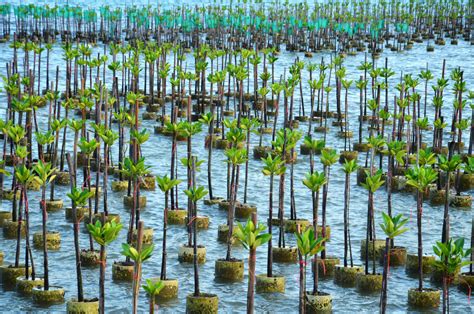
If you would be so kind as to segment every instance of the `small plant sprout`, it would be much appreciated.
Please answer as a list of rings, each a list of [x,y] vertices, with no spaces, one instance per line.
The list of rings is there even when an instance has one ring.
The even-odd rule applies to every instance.
[[[449,313],[449,286],[453,279],[460,271],[462,267],[470,265],[474,262],[470,260],[465,260],[471,253],[472,248],[464,249],[464,238],[459,238],[457,239],[448,239],[445,243],[437,241],[435,246],[433,246],[433,251],[439,259],[434,261],[432,265],[438,271],[442,273],[443,279],[443,313]]]
[[[249,262],[248,275],[249,279],[248,283],[247,300],[247,313],[254,313],[254,294],[255,278],[256,256],[256,248],[268,242],[272,236],[271,234],[262,232],[266,230],[266,226],[262,224],[257,224],[256,217],[256,213],[252,213],[252,218],[249,218],[245,226],[237,222],[237,228],[235,232],[235,236],[238,240],[249,252]]]
[[[141,277],[142,263],[151,258],[154,249],[154,245],[147,246],[142,249],[143,231],[143,222],[139,220],[138,230],[137,245],[137,249],[127,243],[122,243],[122,250],[121,254],[131,259],[134,263],[134,268],[133,291],[133,298],[132,313],[136,314],[138,309],[138,299]]]
[[[324,243],[325,239],[320,236],[316,238],[313,228],[308,228],[303,232],[299,231],[295,233],[299,253],[300,271],[300,284],[299,305],[300,313],[305,313],[306,289],[306,271],[307,259],[312,256],[316,255],[324,249]]]
[[[107,246],[117,238],[122,228],[122,224],[117,223],[113,220],[102,225],[102,224],[99,218],[94,224],[88,224],[87,227],[90,233],[93,238],[100,246],[100,265],[99,294],[99,311],[101,314],[105,313],[105,285],[106,255],[105,251]],[[105,220],[105,216],[105,215],[101,217]]]
[[[383,223],[380,224],[381,229],[382,229],[386,236],[386,244],[384,256],[384,264],[382,285],[382,289],[380,303],[380,310],[382,314],[386,312],[387,297],[388,277],[388,273],[390,261],[390,244],[393,239],[409,230],[408,228],[403,228],[406,223],[408,222],[409,218],[404,218],[402,214],[399,214],[394,217],[390,217],[387,213],[382,212],[383,219]]]
[[[155,312],[155,297],[165,286],[164,282],[160,280],[156,280],[146,279],[146,284],[141,286],[146,292],[149,298],[149,313],[152,314]]]

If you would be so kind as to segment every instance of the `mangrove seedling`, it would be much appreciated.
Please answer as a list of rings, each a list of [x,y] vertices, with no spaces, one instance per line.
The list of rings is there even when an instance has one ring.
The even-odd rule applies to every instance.
[[[321,153],[321,158],[320,156],[321,161],[324,166],[324,174],[326,181],[323,186],[322,212],[322,237],[325,238],[326,236],[326,218],[327,200],[329,184],[330,172],[331,166],[338,161],[338,155],[334,149],[323,149]],[[324,248],[321,253],[321,258],[324,259],[326,258],[326,252]]]
[[[254,313],[254,297],[256,257],[256,248],[264,244],[269,241],[272,235],[268,233],[261,233],[266,229],[265,225],[261,224],[257,224],[256,213],[252,213],[252,218],[249,218],[245,226],[243,226],[238,222],[237,228],[235,234],[235,236],[243,245],[249,252],[248,278],[249,278],[248,284],[247,301],[247,313]]]
[[[348,267],[348,253],[350,258],[350,267],[353,267],[352,250],[350,232],[350,218],[349,214],[350,194],[350,175],[359,168],[355,159],[351,160],[346,159],[343,165],[343,170],[345,174],[344,202],[344,267]]]
[[[407,179],[407,184],[416,188],[417,190],[417,222],[418,244],[418,291],[421,292],[423,291],[423,266],[422,262],[423,252],[422,229],[423,196],[424,193],[430,184],[434,182],[437,178],[437,172],[433,168],[429,167],[421,167],[409,168],[406,175]]]
[[[171,179],[166,175],[162,177],[157,176],[156,180],[160,189],[165,195],[164,217],[163,228],[163,239],[162,260],[161,269],[160,280],[167,280],[166,271],[167,249],[166,251],[167,244],[166,240],[167,236],[167,230],[168,210],[169,210],[168,206],[169,192],[176,186],[181,183],[181,180]]]
[[[159,294],[159,293],[165,286],[164,282],[160,280],[154,281],[150,279],[146,279],[146,284],[142,286],[144,290],[145,290],[149,298],[149,313],[152,314],[155,312],[155,296]]]
[[[366,182],[362,183],[362,185],[368,192],[368,202],[367,225],[366,237],[365,256],[365,274],[367,275],[369,272],[368,268],[369,266],[369,246],[372,242],[373,248],[372,256],[373,258],[373,263],[372,274],[375,274],[375,239],[374,204],[374,193],[384,184],[384,180],[382,180],[382,171],[381,169],[372,175],[366,169]]]
[[[312,199],[313,225],[314,234],[318,237],[318,218],[319,196],[319,192],[322,186],[326,184],[327,180],[324,172],[319,172],[315,171],[314,173],[310,173],[306,174],[306,178],[302,181],[305,186],[311,191]],[[319,271],[319,267],[317,267],[317,254],[313,260],[314,273],[313,271],[313,294],[318,293]]]
[[[384,256],[384,263],[382,285],[382,289],[380,303],[380,309],[381,313],[386,313],[387,297],[388,277],[390,250],[390,242],[396,237],[408,231],[408,228],[402,228],[408,222],[409,218],[404,218],[402,214],[399,214],[394,217],[390,217],[387,213],[382,212],[383,219],[383,223],[380,224],[381,229],[382,229],[386,236],[386,244]]]
[[[196,224],[197,210],[197,202],[207,195],[208,191],[202,186],[198,187],[196,186],[191,187],[193,188],[183,191],[187,195],[191,202],[192,206],[190,209],[192,213],[192,227],[193,249],[193,254],[194,276],[194,296],[200,296],[199,279],[198,265],[197,250],[198,245],[197,244],[197,228]],[[194,161],[193,163],[193,169],[194,167]]]
[[[122,250],[121,254],[134,261],[133,294],[133,299],[132,312],[135,314],[137,313],[138,305],[138,299],[140,283],[141,279],[142,267],[142,263],[147,260],[151,257],[154,249],[154,245],[152,245],[142,248],[143,232],[143,222],[139,221],[138,227],[137,248],[134,247],[127,243],[122,243]]]
[[[298,252],[299,250],[300,277],[299,281],[300,285],[299,290],[299,313],[305,313],[306,309],[306,267],[308,258],[312,256],[316,255],[324,249],[324,238],[320,236],[316,237],[313,229],[309,228],[302,232],[296,232],[295,234],[297,242]],[[318,294],[318,291],[314,291],[313,294]]]
[[[282,161],[280,155],[273,158],[271,154],[268,154],[267,158],[261,158],[264,163],[264,167],[262,171],[263,174],[270,177],[269,198],[269,212],[267,226],[268,224],[268,233],[272,236],[272,229],[273,207],[273,193],[274,177],[275,175],[279,176],[281,173],[286,171],[285,163]],[[272,247],[272,238],[270,238],[268,242],[267,267],[267,277],[272,277],[273,270],[272,266],[273,262]]]
[[[435,246],[433,246],[433,251],[440,259],[433,261],[433,266],[436,270],[441,272],[443,276],[443,313],[449,313],[449,286],[455,275],[459,273],[461,268],[468,265],[472,265],[472,260],[463,260],[471,254],[472,248],[464,249],[464,238],[455,239],[448,239],[445,243],[437,241]]]
[[[106,255],[106,246],[115,241],[119,234],[122,228],[122,224],[117,223],[113,220],[102,225],[102,224],[99,218],[94,224],[88,224],[87,227],[90,233],[93,238],[100,246],[100,266],[99,289],[99,311],[101,314],[105,313],[105,285]]]
[[[36,175],[35,179],[41,186],[41,199],[40,203],[42,212],[42,228],[43,250],[43,256],[44,278],[44,290],[47,291],[49,290],[49,277],[48,262],[47,239],[47,221],[46,198],[46,186],[52,182],[55,178],[56,169],[52,167],[51,163],[45,163],[40,159],[33,169]]]
[[[77,286],[78,291],[78,295],[77,302],[84,302],[83,288],[81,263],[80,256],[79,233],[79,228],[80,218],[77,214],[77,207],[85,206],[89,198],[92,197],[93,193],[86,189],[81,189],[74,186],[75,183],[73,179],[71,181],[71,192],[66,195],[71,199],[72,203],[72,210],[74,229],[74,241],[76,264]],[[73,178],[73,174],[71,173],[71,177]],[[70,164],[69,159],[68,157],[68,163]]]

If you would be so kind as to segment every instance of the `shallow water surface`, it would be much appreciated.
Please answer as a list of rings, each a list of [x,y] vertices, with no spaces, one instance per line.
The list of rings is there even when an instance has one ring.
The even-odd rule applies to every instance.
[[[202,292],[214,293],[219,296],[219,311],[224,312],[246,312],[247,273],[241,283],[222,283],[214,280],[214,260],[225,257],[225,244],[217,242],[217,225],[226,223],[226,213],[215,206],[207,206],[199,202],[198,213],[212,217],[209,229],[198,232],[198,242],[207,247],[207,262],[200,267],[200,283]],[[435,53],[426,53],[426,44],[416,44],[411,51],[398,53],[384,52],[378,62],[379,66],[383,65],[384,57],[388,57],[388,64],[397,74],[390,79],[392,87],[398,82],[400,74],[412,73],[415,77],[428,64],[436,79],[440,76],[442,60],[447,59],[447,73],[459,65],[463,68],[468,90],[474,88],[474,50],[467,42],[460,40],[458,46],[436,46]],[[49,254],[51,284],[65,287],[67,300],[73,298],[76,293],[72,224],[66,222],[63,211],[49,214],[48,229],[60,231],[62,237],[61,250]],[[161,311],[167,313],[184,313],[186,296],[193,291],[193,268],[191,264],[179,264],[177,257],[179,246],[187,241],[186,230],[183,226],[170,226],[168,233],[168,278],[179,278],[179,298],[159,306]],[[327,245],[328,254],[343,258],[343,210],[344,178],[340,164],[336,164],[331,171],[327,212],[327,221],[331,228],[331,240]],[[284,294],[256,295],[255,306],[257,312],[298,312],[298,264],[275,264],[273,271],[286,276],[286,290]],[[148,226],[154,228],[155,254],[143,267],[143,278],[159,277],[161,262],[161,240],[164,197],[160,190],[140,192],[147,197],[147,206],[142,212],[142,218]],[[353,312],[372,313],[378,311],[379,295],[362,295],[353,288],[340,288],[330,280],[323,280],[320,285],[322,290],[332,294],[334,312]],[[111,280],[112,262],[120,259],[120,244],[126,240],[126,231],[122,230],[119,239],[108,248],[108,261],[106,277],[106,312],[129,312],[131,308],[131,283],[116,283]],[[367,204],[367,192],[361,187],[356,185],[356,177],[352,176],[350,209],[353,253],[356,264],[360,264],[360,242],[365,236]],[[417,286],[417,279],[406,275],[404,267],[391,267],[389,277],[388,312],[417,312],[407,307],[407,289]],[[258,221],[265,222],[268,206],[268,178],[261,173],[262,163],[251,158],[249,164],[248,202],[258,206]],[[393,197],[393,211],[411,218],[408,224],[409,231],[396,240],[396,244],[408,247],[409,252],[416,253],[416,201],[412,194],[396,193]],[[168,174],[170,154],[170,138],[152,134],[149,141],[143,146],[143,154],[155,175]],[[300,155],[294,167],[296,208],[299,218],[311,219],[311,195],[301,182],[309,168],[309,157]],[[432,253],[432,247],[441,237],[442,206],[432,207],[425,202],[423,214],[423,235],[425,252]],[[65,310],[65,304],[53,305],[47,309],[36,307],[29,298],[20,297],[16,292],[1,290],[0,302],[3,306],[2,310],[59,312]],[[451,236],[470,238],[472,211],[451,208]],[[215,196],[225,196],[226,174],[223,151],[214,150],[213,179]],[[89,298],[98,296],[99,269],[83,268],[85,297]],[[467,313],[473,311],[467,295],[459,292],[454,285],[451,290],[451,309],[453,313]],[[38,204],[39,192],[29,192],[31,216],[31,234],[41,230],[41,215]],[[123,193],[109,192],[109,212],[121,214],[122,222],[127,224],[129,211],[124,208],[122,201]],[[349,92],[351,127],[356,136],[359,92],[353,86]],[[302,54],[282,51],[276,64],[276,78],[298,57],[303,58]],[[381,212],[387,209],[386,192],[382,189],[375,194],[375,202],[378,238],[383,236],[378,225],[381,220]],[[364,60],[364,54],[353,57],[347,57],[345,63],[349,79],[357,80],[361,73],[356,67]],[[0,249],[5,252],[5,264],[14,260],[15,241],[4,239],[0,232]],[[206,131],[193,138],[193,153],[203,160],[207,160],[207,152],[204,148],[204,138]],[[64,82],[65,70],[60,48],[55,45],[51,60],[51,70],[60,65],[60,81]],[[257,274],[266,272],[266,245],[257,251]],[[332,127],[327,140],[328,145],[340,151],[345,144],[336,137],[337,129]],[[6,44],[0,44],[0,65],[11,61],[12,55]],[[248,261],[248,252],[238,246],[233,249],[233,256]],[[197,175],[198,184],[207,186],[206,163]],[[47,112],[45,108],[38,111],[40,129],[45,130]],[[139,308],[141,312],[147,311],[148,305],[143,289],[140,293]],[[57,195],[65,200],[65,206],[71,206],[66,196],[68,187],[58,187]],[[42,253],[34,248],[35,263],[41,274]],[[444,113],[451,119],[451,99],[446,97]],[[88,241],[83,226],[80,241],[82,248],[86,248]],[[141,126],[152,132],[156,122],[144,121]],[[178,148],[179,157],[184,157],[186,148],[185,143],[179,143]],[[287,185],[285,211],[289,213],[289,174]],[[304,89],[305,106],[309,112],[309,90]],[[252,134],[250,154],[258,142],[258,137]],[[315,54],[312,62],[318,62],[323,55],[328,60],[329,54]],[[11,201],[1,201],[2,210],[10,209]],[[335,111],[335,91],[330,96],[331,109]],[[290,244],[295,245],[294,235],[286,235]],[[433,120],[433,110],[429,103],[428,107],[431,124]],[[180,203],[182,207],[186,202],[185,195],[180,193]],[[300,130],[307,131],[308,123],[300,123]],[[3,109],[6,103],[4,92],[0,97]],[[118,162],[116,147],[113,152],[113,162]],[[359,154],[359,161],[361,165],[365,160],[365,154]],[[316,168],[321,171],[322,167],[317,156]],[[427,276],[425,283],[428,288],[433,286]],[[180,168],[180,177],[185,179],[185,170]],[[268,146],[271,137],[265,135],[264,141]],[[242,199],[243,189],[241,185],[238,199]],[[299,93],[296,93],[295,104],[299,103]],[[468,143],[469,139],[465,131],[464,142]],[[308,268],[308,289],[311,276]],[[432,133],[428,132],[424,135],[429,139]],[[422,92],[424,84],[417,88]],[[68,130],[68,137],[72,140],[72,135]],[[243,183],[243,168],[240,176]],[[308,75],[304,70],[304,81]],[[96,51],[104,51],[100,46]],[[5,74],[4,66],[0,73]],[[72,145],[67,146],[72,152]]]

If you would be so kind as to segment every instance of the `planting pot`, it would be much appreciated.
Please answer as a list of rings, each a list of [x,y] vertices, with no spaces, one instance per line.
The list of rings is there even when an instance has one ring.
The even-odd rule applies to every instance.
[[[133,206],[134,199],[133,196],[123,196],[123,203],[125,207],[132,208]],[[143,208],[147,206],[146,205],[147,201],[146,196],[140,194],[138,202],[138,206],[139,208]]]
[[[451,198],[450,203],[450,205],[454,207],[463,208],[467,209],[472,207],[472,197],[469,195],[455,195]]]
[[[36,287],[32,289],[32,298],[35,303],[40,304],[46,305],[63,303],[64,302],[64,298],[65,290],[60,287],[50,286],[48,291],[43,289],[45,288],[41,287]]]
[[[353,160],[357,160],[358,156],[358,151],[341,151],[340,154],[339,161],[342,165],[345,161],[345,160],[349,161]]]
[[[4,157],[4,166],[12,167],[14,163],[14,156],[9,154],[6,154]],[[4,136],[3,133],[2,135]]]
[[[252,214],[257,212],[257,207],[253,205],[247,204],[237,204],[235,208],[235,217],[239,219],[248,219]]]
[[[474,273],[470,273],[468,272],[466,273],[461,273],[459,276],[459,282],[458,286],[460,290],[466,293],[469,293],[474,285]]]
[[[206,199],[203,201],[205,205],[212,205],[219,204],[223,199],[224,201],[224,198],[218,197],[213,197],[213,199]]]
[[[95,267],[99,266],[100,262],[100,252],[96,250],[90,251],[92,250],[81,250],[80,257],[81,265],[85,267]]]
[[[302,143],[300,146],[300,154],[303,155],[310,155],[311,151],[311,148],[308,146],[304,144],[306,143]],[[254,158],[255,156],[255,149],[254,151]],[[259,159],[261,158],[257,158],[255,159]]]
[[[77,207],[76,210],[76,215],[78,220],[80,220],[86,217],[88,217],[89,213],[89,209],[86,207]],[[73,212],[71,207],[67,207],[65,211],[66,220],[71,221],[73,221]]]
[[[314,128],[314,132],[317,133],[326,133],[328,130],[328,128],[323,126],[318,126]]]
[[[39,191],[41,189],[41,185],[38,181],[34,180],[33,180],[29,182],[26,187],[27,187],[27,190],[34,191]]]
[[[463,173],[460,177],[459,187],[459,191],[468,191],[474,189],[474,173],[469,174],[467,173]]]
[[[368,143],[354,143],[353,145],[353,149],[354,151],[363,152],[368,152],[370,149],[370,147]]]
[[[226,200],[221,200],[223,201],[219,202],[218,207],[219,205],[219,209],[228,211],[230,207],[230,201]],[[235,207],[239,206],[242,204],[238,201],[235,202]]]
[[[285,157],[285,163],[290,164],[296,163],[297,159],[297,152],[295,149],[292,153],[291,151],[286,152]],[[273,150],[271,154],[273,158],[276,158],[278,156],[282,157],[281,156],[281,154],[278,154],[274,151]]]
[[[453,150],[455,151],[460,150],[462,152],[464,148],[465,147],[464,142],[449,142],[453,144]]]
[[[167,279],[165,280],[161,280],[164,285],[163,289],[155,296],[156,303],[163,300],[167,300],[176,298],[178,295],[178,287],[179,287],[177,279]],[[150,279],[154,282],[160,280],[160,278],[152,278]]]
[[[204,146],[207,150],[209,147],[209,146],[211,139],[210,135],[206,135],[204,141]],[[212,139],[212,147],[215,147],[215,143],[216,139],[218,139],[220,135],[220,133],[214,130],[214,134],[215,134]]]
[[[102,194],[102,187],[99,186],[98,190],[97,187],[95,185],[91,185],[90,189],[89,190],[92,194],[93,198],[97,192],[98,193],[100,194],[98,195]]]
[[[56,184],[60,186],[66,186],[70,185],[70,177],[69,172],[65,171],[58,171],[57,173],[56,171],[55,184]]]
[[[4,238],[9,239],[16,239],[17,237],[17,231],[19,222],[17,221],[5,221],[3,224],[3,234]],[[26,231],[25,222],[22,222],[20,232],[21,237],[24,238],[26,234]]]
[[[225,149],[229,147],[230,143],[227,139],[226,139],[219,138],[214,141],[213,142],[213,147],[217,149]]]
[[[349,266],[345,267],[342,265],[336,265],[334,271],[334,283],[344,287],[354,287],[356,283],[356,278],[357,274],[361,273],[364,271],[362,266],[352,266],[354,267]]]
[[[295,129],[299,128],[300,121],[297,120],[293,120],[289,122],[292,128]]]
[[[156,189],[156,177],[152,175],[147,175],[143,177],[143,182],[140,183],[140,189],[151,191]]]
[[[393,175],[391,181],[391,188],[393,192],[396,192],[405,191],[407,185],[406,182],[407,180],[405,176],[403,175]],[[385,183],[386,187],[387,185],[387,180]]]
[[[369,241],[368,254],[370,259],[374,257],[374,251],[375,253],[375,258],[379,259],[379,258],[383,257],[385,250],[386,245],[385,240],[380,239],[376,239],[374,243],[374,240]],[[361,241],[361,259],[365,259],[366,255],[366,240],[364,239],[362,240]]]
[[[269,277],[265,274],[261,274],[256,276],[256,292],[259,293],[272,293],[277,292],[284,293],[285,291],[285,277],[283,276],[278,275],[274,275],[271,277]]]
[[[366,293],[378,292],[381,291],[382,287],[382,283],[383,277],[381,274],[370,274],[360,273],[356,275],[356,288],[357,288],[359,292]]]
[[[116,192],[127,191],[129,183],[129,181],[127,180],[118,181],[120,180],[114,180],[113,182],[112,180],[111,187],[112,191]]]
[[[131,282],[133,281],[134,271],[134,266],[133,262],[128,263],[126,262],[114,262],[112,266],[112,277],[114,281],[120,281]]]
[[[319,275],[321,278],[325,278],[332,277],[334,274],[336,266],[340,263],[340,258],[328,256],[324,259],[319,258],[317,261]]]
[[[325,227],[325,239],[326,237],[328,242],[329,241],[331,236],[331,226],[327,225]],[[323,229],[321,225],[318,225],[316,231],[317,235],[322,235],[322,233]],[[307,227],[313,229],[313,227],[314,226],[310,225]]]
[[[197,216],[195,217],[196,225],[197,229],[207,229],[209,228],[210,218],[207,216]],[[188,217],[186,217],[185,222],[185,224],[188,224]]]
[[[353,132],[351,131],[340,131],[337,133],[337,137],[340,138],[352,138],[353,136]]]
[[[156,120],[157,118],[157,113],[155,112],[143,112],[142,115],[142,120]]]
[[[406,270],[408,273],[417,274],[418,270],[418,255],[416,254],[412,254],[408,253],[407,255],[406,266]],[[432,272],[433,270],[432,264],[435,260],[435,256],[429,255],[425,255],[423,256],[422,257],[422,262],[423,274],[428,274]]]
[[[447,182],[448,177],[446,172],[442,171],[440,171],[439,174],[440,182],[441,186],[445,186]],[[456,181],[456,173],[451,172],[449,176],[449,181],[452,188],[455,185]]]
[[[337,121],[332,121],[331,125],[335,127],[345,126],[346,125],[345,121],[335,120]],[[338,137],[343,137],[344,131],[339,131],[337,134]]]
[[[449,148],[445,146],[441,147],[433,147],[432,150],[433,153],[440,154],[448,155],[449,151]]]
[[[440,271],[434,268],[431,274],[430,281],[433,283],[441,286],[443,283],[443,272]],[[459,277],[460,269],[458,269],[456,273],[453,275],[446,278],[449,283],[452,284],[458,284],[459,282]]]
[[[315,117],[322,118],[326,116],[326,112],[324,111],[320,111],[315,110],[312,114],[314,118]],[[329,111],[327,114],[328,118],[331,114]]]
[[[143,229],[143,237],[142,244],[147,245],[149,245],[153,243],[153,238],[154,232],[153,228],[148,227]],[[133,232],[132,241],[132,246],[137,247],[137,240],[138,230],[135,229]]]
[[[287,263],[296,263],[298,260],[298,251],[296,247],[273,247],[272,252],[273,260],[274,262]]]
[[[104,217],[105,219],[102,218],[102,213],[96,213],[98,214],[94,214],[93,217],[92,221],[90,220],[88,216],[86,216],[84,220],[85,224],[86,229],[87,228],[87,224],[91,223],[94,224],[98,221],[100,221],[102,225],[107,224],[105,223],[115,221],[116,223],[120,223],[121,219],[119,214],[116,214],[108,213],[108,215]]]
[[[332,313],[332,297],[330,294],[322,292],[318,292],[317,294],[307,293],[306,294],[306,303],[305,307],[306,313]]]
[[[218,299],[217,295],[211,294],[201,293],[198,297],[193,294],[189,294],[186,298],[186,313],[191,314],[205,314],[218,313]]]
[[[2,193],[1,192],[2,199],[7,200],[13,200],[13,199],[16,193],[16,198],[18,201],[21,195],[20,189],[19,191],[18,189],[15,193],[14,190],[9,189],[5,190],[5,189],[1,191]]]
[[[288,219],[284,221],[285,227],[285,232],[289,233],[293,233],[297,232],[298,228],[299,225],[300,227],[301,232],[305,231],[310,224],[309,220],[305,219],[295,219],[297,220],[292,219]]]
[[[99,309],[99,300],[97,298],[89,300],[85,299],[83,300],[85,301],[80,302],[76,299],[72,299],[68,301],[66,306],[66,310],[68,314],[94,314],[98,313]]]
[[[263,134],[272,134],[273,132],[273,128],[271,127],[261,127],[257,130]]]
[[[63,207],[63,200],[61,199],[54,199],[52,200],[46,200],[46,210],[49,212],[53,212],[61,210]]]
[[[181,209],[177,209],[175,210],[168,210],[168,215],[167,220],[168,224],[173,225],[181,225],[185,224],[187,216],[187,210]]]
[[[12,213],[9,211],[0,211],[0,227],[3,227],[4,223],[5,222],[11,220],[12,216]]]
[[[16,285],[17,278],[21,277],[22,276],[24,277],[26,272],[25,271],[25,266],[20,264],[18,267],[14,267],[14,265],[8,265],[0,266],[0,275],[2,282],[4,286],[10,288],[14,288]],[[32,270],[30,266],[28,269],[30,275]]]
[[[44,285],[44,280],[40,278],[35,278],[37,279],[33,280],[31,278],[27,279],[23,276],[22,277],[18,277],[16,280],[16,288],[17,292],[24,295],[28,295],[32,293],[32,289],[35,287],[43,287]]]
[[[440,304],[440,296],[441,294],[439,290],[435,289],[429,289],[425,288],[421,291],[417,288],[413,288],[408,290],[408,304],[413,307],[418,308],[437,308]]]
[[[54,156],[54,154],[50,153],[43,153],[44,162],[50,162],[52,163]],[[58,158],[56,158],[56,163],[58,160]]]
[[[362,168],[362,167],[357,170],[357,185],[362,185],[360,184],[365,183],[367,176],[366,170],[368,171],[371,169],[369,168]]]
[[[46,245],[48,250],[59,250],[61,245],[61,234],[58,232],[54,231],[50,231],[46,233]],[[35,248],[38,249],[42,249],[43,247],[43,236],[42,232],[35,232],[33,236],[33,243]]]
[[[405,176],[406,172],[407,172],[407,168],[406,168],[402,166],[395,166],[393,169],[393,175],[396,176]]]
[[[158,103],[149,103],[146,108],[146,111],[151,113],[155,113],[158,112],[161,107],[162,106]],[[150,101],[152,101],[151,98]],[[156,120],[157,116],[155,119]]]
[[[217,238],[219,242],[227,243],[227,241],[229,230],[229,226],[225,224],[223,224],[218,226],[218,236]],[[233,238],[232,236],[231,243],[234,244],[239,243],[234,236]],[[237,227],[238,226],[234,225],[233,234],[235,234]]]
[[[192,246],[190,247],[186,245],[181,245],[179,249],[178,256],[178,258],[179,262],[184,263],[193,263],[194,255],[194,249]],[[197,260],[199,264],[201,264],[205,263],[206,259],[206,250],[205,246],[199,245],[197,248]]]
[[[215,263],[215,277],[222,280],[233,281],[239,281],[243,279],[244,275],[244,264],[243,260],[233,259],[228,261],[224,259],[218,259]]]
[[[434,190],[430,190],[429,202],[431,206],[439,206],[444,204],[445,202],[445,198],[446,192],[443,188],[443,190],[439,190],[433,189]]]
[[[405,247],[397,246],[396,246],[390,249],[390,258],[389,263],[390,261],[390,266],[394,267],[398,266],[402,266],[406,264],[407,255],[407,251]],[[380,261],[383,265],[384,259],[384,254],[380,257]]]

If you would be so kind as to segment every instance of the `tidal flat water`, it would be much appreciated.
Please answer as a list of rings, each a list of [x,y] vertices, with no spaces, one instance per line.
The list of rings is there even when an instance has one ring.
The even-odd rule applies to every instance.
[[[201,291],[218,294],[220,313],[240,313],[246,310],[248,252],[238,245],[233,250],[233,256],[245,260],[245,277],[241,283],[221,283],[214,279],[214,261],[225,256],[226,245],[217,241],[217,225],[226,223],[227,213],[216,207],[198,203],[198,214],[210,216],[210,229],[198,231],[198,242],[207,247],[207,262],[200,266]],[[417,74],[428,66],[436,78],[440,77],[443,59],[446,59],[446,73],[457,67],[462,67],[468,91],[474,89],[474,47],[461,39],[458,46],[437,46],[433,53],[426,53],[426,43],[416,44],[412,50],[398,53],[385,50],[376,62],[380,67],[388,57],[388,65],[397,73],[390,80],[395,86],[401,74]],[[72,224],[65,220],[64,211],[49,213],[48,228],[60,232],[62,237],[61,250],[49,252],[51,284],[61,286],[66,290],[66,301],[76,295]],[[188,240],[184,226],[170,226],[168,232],[168,278],[179,278],[179,298],[161,305],[160,311],[166,313],[185,313],[186,295],[193,291],[193,265],[178,263],[178,248]],[[328,254],[343,258],[343,213],[344,177],[340,164],[336,162],[331,171],[326,222],[331,226],[331,239],[327,246]],[[255,305],[257,313],[294,313],[298,311],[298,264],[274,264],[274,272],[286,276],[286,290],[284,294],[256,294]],[[142,212],[142,220],[154,230],[155,253],[143,266],[143,279],[159,276],[161,263],[161,249],[164,196],[158,189],[154,191],[141,191],[147,198],[147,205]],[[115,283],[111,278],[113,261],[121,260],[121,243],[126,241],[126,233],[123,229],[119,238],[108,249],[106,279],[106,312],[129,312],[131,308],[132,283]],[[353,288],[341,288],[328,279],[320,283],[322,290],[333,295],[333,309],[335,313],[357,312],[373,313],[378,311],[379,294],[362,295]],[[352,243],[355,264],[360,264],[360,242],[366,236],[367,191],[356,184],[356,177],[352,176],[350,208]],[[163,175],[169,172],[171,138],[153,134],[156,121],[143,121],[141,126],[153,133],[141,149],[154,175]],[[417,279],[406,274],[404,267],[391,267],[389,278],[388,311],[392,313],[418,312],[407,307],[407,290],[417,286]],[[248,203],[257,205],[259,222],[267,219],[269,179],[261,174],[262,162],[249,158]],[[396,243],[407,247],[409,253],[416,253],[416,200],[411,193],[394,193],[393,198],[393,211],[409,217],[408,232],[396,239]],[[294,166],[296,207],[298,218],[312,219],[311,195],[301,181],[309,169],[309,156],[298,155],[298,161]],[[35,306],[29,298],[21,297],[14,291],[0,290],[0,311],[31,312],[65,312],[65,303],[44,308]],[[434,243],[441,238],[443,206],[432,207],[425,201],[423,212],[423,237],[425,253],[431,253]],[[227,175],[223,150],[213,150],[213,183],[215,196],[225,196]],[[451,236],[470,238],[472,211],[451,208]],[[451,290],[451,313],[470,313],[473,309],[466,294],[459,292],[454,285]],[[85,297],[98,297],[99,269],[83,268]],[[41,213],[38,206],[40,193],[31,191],[28,195],[30,199],[31,234],[41,230]],[[275,77],[281,77],[297,57],[309,62],[301,53],[286,52],[283,48],[275,67]],[[50,77],[54,77],[56,65],[60,70],[60,89],[64,91],[65,67],[60,46],[55,44],[51,54]],[[120,214],[124,223],[128,221],[129,211],[124,208],[122,198],[126,192],[109,192],[109,212]],[[353,86],[349,91],[349,115],[351,128],[356,134],[359,97],[358,90]],[[364,59],[364,53],[345,58],[348,79],[356,81],[362,73],[356,68]],[[375,194],[377,236],[382,239],[382,232],[378,226],[381,221],[381,212],[387,210],[386,192],[382,189]],[[207,151],[204,147],[205,130],[193,138],[193,153],[201,160],[207,160]],[[16,241],[4,239],[0,232],[0,248],[5,254],[5,264],[13,261]],[[13,58],[7,43],[0,43],[0,75],[6,75],[5,64]],[[338,151],[343,150],[344,142],[336,136],[337,128],[332,128],[328,135],[327,144]],[[257,274],[266,272],[266,245],[257,250]],[[47,107],[37,110],[39,129],[45,130],[48,116]],[[64,199],[65,207],[71,204],[66,195],[69,188],[57,186],[57,197]],[[140,293],[139,312],[148,311],[148,302],[143,289]],[[201,172],[196,175],[198,185],[208,185],[204,162]],[[37,269],[41,272],[42,251],[33,249]],[[311,62],[319,62],[320,58],[330,59],[330,53],[315,53]],[[81,246],[86,247],[88,243],[86,229],[81,225]],[[186,157],[186,143],[178,143],[179,158]],[[309,112],[310,90],[305,88],[303,92],[306,108]],[[450,119],[452,98],[446,97],[445,112]],[[3,91],[0,95],[2,117],[5,111],[6,95]],[[11,209],[11,201],[1,200],[1,210]],[[435,110],[428,102],[428,116],[432,124]],[[258,145],[258,136],[252,135],[250,149]],[[67,151],[72,152],[72,135],[69,131]],[[287,234],[286,239],[291,245],[295,245],[295,236]],[[112,153],[113,162],[117,163],[118,149],[114,147]],[[285,212],[289,212],[289,189],[285,201]],[[100,54],[104,48],[100,43],[93,51]],[[180,192],[180,204],[186,204],[186,196]],[[322,165],[316,156],[316,169],[322,171]],[[300,131],[307,131],[307,123],[300,123]],[[271,135],[264,135],[264,143],[270,144]],[[361,153],[358,160],[362,165],[365,161],[365,154]],[[179,169],[180,179],[185,179],[185,169]],[[464,132],[463,142],[469,143],[468,132]],[[427,276],[425,283],[427,287],[434,286]],[[189,57],[187,66],[193,68],[193,58]],[[335,106],[334,92],[330,97],[331,106]],[[295,104],[300,102],[299,93],[295,93]],[[303,80],[309,80],[307,71],[303,71]],[[121,5],[120,1],[112,1],[109,5]],[[423,135],[430,140],[431,131]],[[242,185],[239,190],[239,199],[243,192]],[[143,0],[134,4],[148,4]],[[389,99],[395,97],[391,89]],[[311,276],[308,270],[308,288]],[[433,98],[430,88],[428,99]],[[82,1],[69,1],[78,5]],[[474,195],[472,190],[466,193]]]

